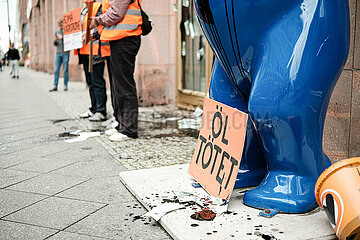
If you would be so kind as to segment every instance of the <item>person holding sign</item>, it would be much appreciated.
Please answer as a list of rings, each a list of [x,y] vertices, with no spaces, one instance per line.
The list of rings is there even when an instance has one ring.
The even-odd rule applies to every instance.
[[[90,30],[99,25],[105,26],[101,35],[101,40],[105,40],[110,42],[111,56],[111,68],[113,77],[111,80],[112,93],[114,93],[113,99],[114,117],[119,124],[116,129],[112,129],[107,132],[111,141],[121,141],[126,139],[138,137],[138,102],[136,86],[134,79],[135,60],[141,44],[141,40],[140,36],[142,32],[141,28],[142,20],[140,5],[141,0],[119,0],[115,1],[103,0],[103,15],[94,18],[90,25]]]
[[[59,73],[61,65],[63,65],[64,81],[64,91],[68,91],[68,78],[69,80],[68,73],[69,52],[70,51],[64,51],[64,47],[63,36],[64,36],[63,29],[63,20],[61,17],[58,21],[58,25],[60,29],[55,32],[55,37],[54,44],[57,48],[55,57],[54,70],[54,84],[53,88],[49,90],[50,92],[57,91],[58,81],[59,77]]]
[[[90,44],[84,44],[82,48],[75,50],[74,54],[79,56],[79,63],[83,64],[86,81],[88,85],[89,89],[89,93],[91,101],[91,106],[88,111],[80,115],[81,118],[87,118],[91,121],[101,121],[106,119],[106,103],[107,99],[106,90],[106,85],[104,77],[103,77],[105,65],[105,60],[109,61],[110,51],[110,47],[108,42],[104,41],[100,41],[100,35],[102,31],[102,26],[98,26],[100,27],[94,29],[93,34],[94,39],[92,48],[93,58],[93,70],[91,73],[89,70],[89,66]],[[85,33],[87,28],[88,10],[87,6],[82,9],[81,13],[81,17],[83,33]],[[101,15],[102,11],[101,3],[94,1],[92,12],[91,16],[97,16]],[[109,72],[109,76],[111,76],[111,72],[108,67]]]

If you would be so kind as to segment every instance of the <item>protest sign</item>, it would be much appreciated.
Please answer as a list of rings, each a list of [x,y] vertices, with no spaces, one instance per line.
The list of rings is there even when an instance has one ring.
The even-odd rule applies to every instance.
[[[188,172],[192,176],[204,187],[207,192],[213,196],[224,199],[229,199],[233,189],[240,164],[245,138],[247,123],[247,114],[216,101],[212,100],[208,98],[204,98],[204,108],[201,127],[195,152],[192,158]]]
[[[82,40],[82,36],[81,15],[81,7],[74,9],[64,14],[63,15],[63,20],[64,42],[64,50],[67,51],[77,49],[82,47],[83,45]]]

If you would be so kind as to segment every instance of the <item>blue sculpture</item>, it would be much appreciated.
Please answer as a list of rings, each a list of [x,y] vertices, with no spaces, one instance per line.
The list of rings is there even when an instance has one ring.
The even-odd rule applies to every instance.
[[[350,34],[348,0],[194,0],[200,24],[216,57],[213,70],[209,93],[211,98],[250,114],[243,154],[236,187],[259,186],[245,193],[244,204],[258,208],[269,208],[288,213],[301,213],[309,211],[317,206],[314,193],[314,187],[318,177],[331,163],[323,151],[322,142],[323,128],[328,104],[334,87],[341,73],[348,54]]]

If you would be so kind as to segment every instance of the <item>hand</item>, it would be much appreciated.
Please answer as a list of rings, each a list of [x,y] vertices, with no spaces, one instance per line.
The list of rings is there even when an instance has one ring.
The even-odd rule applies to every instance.
[[[60,40],[64,37],[60,34],[57,34],[56,37],[56,38]]]
[[[97,24],[96,20],[92,17],[88,19],[92,20],[91,21],[90,26],[89,24],[89,29],[93,29],[99,25]]]

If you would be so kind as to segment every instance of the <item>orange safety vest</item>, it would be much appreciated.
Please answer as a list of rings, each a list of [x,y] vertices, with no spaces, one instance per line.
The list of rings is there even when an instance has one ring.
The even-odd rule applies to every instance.
[[[135,2],[129,5],[125,15],[123,19],[118,23],[114,25],[104,27],[100,39],[110,41],[121,39],[125,37],[134,36],[138,36],[142,34],[142,30],[141,27],[142,23],[142,19],[140,7],[138,3],[139,0],[135,0]],[[111,6],[108,0],[103,0],[103,6],[102,10],[104,14],[108,10]]]
[[[101,57],[105,57],[110,56],[110,45],[108,41],[101,41]],[[83,46],[79,51],[80,54],[86,55],[90,55],[90,43],[83,45]],[[99,55],[99,40],[95,40],[94,42],[93,40],[93,54],[95,55]],[[101,6],[101,3],[97,2],[94,2],[92,14],[92,16],[96,16],[96,14]],[[86,13],[86,14],[83,21],[83,32],[86,32],[87,26],[87,19],[88,13]],[[97,29],[100,35],[101,35],[103,30],[103,26],[98,26]],[[77,50],[75,50],[75,55],[77,55]]]

